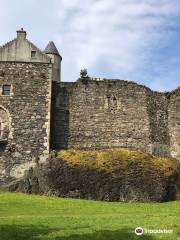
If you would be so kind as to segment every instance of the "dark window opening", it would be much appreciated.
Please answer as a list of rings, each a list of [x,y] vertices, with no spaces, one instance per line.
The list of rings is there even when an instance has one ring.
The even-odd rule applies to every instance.
[[[118,111],[118,107],[117,98],[114,96],[107,95],[107,101],[109,110],[114,113],[117,109]]]
[[[31,51],[31,58],[36,58],[36,51]]]
[[[2,95],[9,96],[11,91],[11,85],[8,85],[6,84],[2,86]]]

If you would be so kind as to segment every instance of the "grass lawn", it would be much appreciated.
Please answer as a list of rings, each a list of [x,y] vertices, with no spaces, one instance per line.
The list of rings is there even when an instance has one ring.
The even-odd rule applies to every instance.
[[[129,240],[137,239],[152,240],[160,239],[175,240],[180,239],[180,201],[163,203],[113,203],[59,198],[40,196],[28,195],[17,193],[0,193],[0,240],[24,240],[39,239],[44,240],[48,239],[55,240]],[[134,229],[138,226],[149,229],[172,229],[174,233],[162,234],[146,234],[142,236],[135,236]]]

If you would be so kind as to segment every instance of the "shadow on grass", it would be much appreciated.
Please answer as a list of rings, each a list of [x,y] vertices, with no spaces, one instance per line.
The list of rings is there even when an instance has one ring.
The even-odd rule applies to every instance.
[[[136,236],[133,230],[125,229],[121,229],[119,230],[113,230],[115,231],[107,230],[97,231],[93,233],[89,234],[73,235],[66,237],[57,237],[54,239],[52,240],[139,240],[156,240],[156,238],[155,237],[144,235],[146,236]]]
[[[46,236],[46,234],[50,233],[55,230],[54,229],[50,229],[47,227],[37,227],[33,225],[0,225],[0,239],[5,240],[33,240],[40,236]],[[40,237],[39,239],[41,239]]]
[[[93,233],[76,234],[68,236],[58,236],[59,233],[60,235],[61,229],[55,228],[57,229],[55,229],[44,226],[45,227],[38,227],[31,225],[24,226],[18,225],[4,225],[0,226],[0,239],[5,240],[33,240],[37,239],[42,240],[46,239],[59,240],[134,240],[138,239],[145,240],[155,240],[157,239],[153,236],[136,236],[133,230],[127,229],[122,229],[114,231],[107,230],[97,231]],[[48,235],[52,233],[54,233],[52,237],[48,236]],[[63,233],[64,229],[62,229]]]

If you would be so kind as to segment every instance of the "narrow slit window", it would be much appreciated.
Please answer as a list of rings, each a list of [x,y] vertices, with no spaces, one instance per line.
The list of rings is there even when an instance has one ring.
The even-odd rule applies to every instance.
[[[32,59],[36,58],[36,51],[31,51],[31,58],[34,58]]]
[[[9,96],[11,92],[11,85],[8,85],[6,84],[2,86],[2,95]]]

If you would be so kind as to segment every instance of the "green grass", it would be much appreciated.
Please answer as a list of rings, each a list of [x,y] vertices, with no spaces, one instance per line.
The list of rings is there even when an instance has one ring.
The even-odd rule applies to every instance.
[[[158,239],[175,240],[180,239],[178,237],[180,226],[180,201],[164,203],[114,203],[80,200],[50,197],[29,195],[17,193],[0,193],[0,240],[30,240],[35,239],[48,240],[46,239],[55,240],[131,240],[135,239],[154,240]],[[173,229],[173,234],[151,234],[137,237],[134,233],[134,229],[138,226],[151,229]]]

